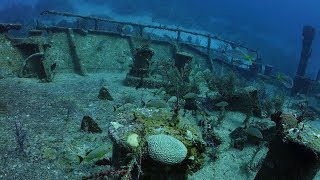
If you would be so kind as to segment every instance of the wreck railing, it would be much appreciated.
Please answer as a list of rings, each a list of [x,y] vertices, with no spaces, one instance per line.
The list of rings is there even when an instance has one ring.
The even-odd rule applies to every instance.
[[[188,43],[187,44],[199,47],[205,48],[207,49],[207,53],[210,57],[210,53],[212,40],[215,40],[223,42],[230,45],[232,48],[239,47],[243,48],[256,54],[256,57],[258,57],[258,51],[243,45],[236,42],[224,39],[214,35],[191,31],[179,28],[174,28],[163,25],[152,25],[142,24],[130,22],[118,21],[110,19],[96,17],[90,16],[84,16],[72,13],[65,12],[51,11],[44,11],[40,14],[43,15],[51,15],[62,16],[80,18],[87,20],[91,20],[94,21],[94,28],[95,30],[99,30],[98,24],[101,20],[101,22],[106,22],[118,24],[123,25],[130,25],[136,27],[138,27],[140,35],[141,33],[141,36],[144,29],[145,28],[149,28],[163,30],[175,32],[177,33],[176,41],[181,41],[181,33],[184,33],[192,35],[205,37],[207,40],[207,45],[206,47],[197,45],[196,44]]]

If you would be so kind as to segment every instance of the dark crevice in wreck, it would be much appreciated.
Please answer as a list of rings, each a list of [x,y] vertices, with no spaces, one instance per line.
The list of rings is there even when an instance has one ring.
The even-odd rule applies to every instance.
[[[298,144],[289,142],[285,142],[280,138],[276,138],[270,142],[269,151],[263,164],[261,168],[255,178],[255,180],[273,179],[284,180],[288,179],[293,180],[311,180],[315,176],[318,171],[320,164],[317,154],[311,150],[307,149],[303,146]]]

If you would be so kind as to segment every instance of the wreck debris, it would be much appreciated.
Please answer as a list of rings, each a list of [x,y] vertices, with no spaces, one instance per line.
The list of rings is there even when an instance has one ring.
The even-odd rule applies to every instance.
[[[265,65],[264,75],[267,76],[271,76],[273,71],[273,66],[271,65]]]
[[[27,155],[26,148],[27,132],[23,124],[19,121],[15,121],[14,123],[15,131],[14,129],[15,134],[15,138],[17,146],[17,149],[21,156],[22,155],[26,157]]]
[[[52,76],[48,62],[45,61],[46,56],[45,55],[46,50],[50,47],[50,45],[47,40],[46,38],[38,34],[43,31],[41,31],[35,30],[34,34],[32,35],[29,34],[29,37],[23,38],[9,38],[12,44],[13,48],[17,48],[16,49],[22,58],[25,58],[22,64],[17,73],[18,78],[19,77],[23,77],[27,78],[32,77],[36,77],[42,81],[40,82],[51,82],[53,77]],[[30,30],[31,34],[32,34],[33,30]],[[34,35],[37,34],[39,35]]]
[[[307,68],[309,58],[310,58],[312,51],[312,41],[314,40],[315,34],[316,31],[314,27],[310,26],[304,26],[303,29],[303,35],[302,48],[300,58],[300,60],[296,75],[294,79],[294,83],[291,94],[302,93],[307,93],[311,84],[311,80],[309,78],[305,77],[305,73]]]
[[[98,98],[102,100],[106,100],[113,101],[113,98],[110,93],[106,86],[105,86],[101,88],[99,92]]]
[[[128,85],[137,87],[136,88],[136,89],[144,87],[160,86],[164,83],[151,77],[150,76],[150,68],[151,60],[154,54],[153,50],[147,46],[143,46],[141,47],[136,49],[135,51],[133,63],[130,70],[126,77],[125,82]]]
[[[44,78],[45,75],[41,73],[44,73],[44,67],[42,62],[43,60],[44,54],[40,52],[36,53],[35,53],[29,56],[24,60],[21,71],[19,75],[19,77],[29,77],[33,75],[29,73],[36,72],[38,72],[38,75],[39,79]],[[33,66],[38,66],[36,67],[31,67],[30,64],[27,68],[27,64],[33,59],[37,59],[35,61],[37,62],[33,63],[32,62]],[[38,68],[33,70],[32,69],[32,68]]]
[[[178,69],[180,72],[181,73],[186,65],[186,64],[191,63],[192,59],[193,58],[191,54],[184,52],[176,52],[175,55],[175,65]]]
[[[269,151],[261,169],[259,171],[256,177],[258,179],[262,177],[264,178],[279,177],[285,177],[288,179],[293,179],[298,177],[302,177],[306,179],[313,179],[319,168],[320,142],[320,131],[318,126],[308,122],[300,122],[293,116],[286,113],[278,112],[271,116],[272,121],[276,122],[277,132],[276,137],[270,142],[269,147]],[[270,167],[270,163],[274,164]]]
[[[140,78],[145,78],[149,77],[150,71],[149,67],[151,62],[152,56],[154,55],[154,51],[151,49],[147,47],[137,48],[135,55],[134,56],[134,61],[130,71],[128,74],[128,75]]]
[[[0,23],[0,33],[5,33],[12,29],[15,30],[20,30],[22,26],[21,24],[14,24]]]
[[[102,131],[98,124],[89,116],[84,116],[81,123],[81,130],[86,132],[97,133],[101,133]]]
[[[32,29],[31,31],[30,29],[28,33],[29,37],[36,36],[41,36],[43,32],[42,30]]]
[[[250,68],[250,70],[253,75],[256,75],[262,71],[262,64],[259,62],[252,62],[252,63],[249,68]]]
[[[230,109],[234,111],[240,111],[247,114],[251,116],[253,115],[254,116],[261,117],[261,108],[259,104],[258,94],[258,90],[254,87],[252,86],[248,86],[234,93],[227,101],[233,103],[230,103]]]
[[[301,122],[294,128],[292,128],[288,129],[285,135],[284,139],[287,141],[293,142],[301,145],[314,152],[315,154],[320,155],[320,130],[317,128],[307,123]]]

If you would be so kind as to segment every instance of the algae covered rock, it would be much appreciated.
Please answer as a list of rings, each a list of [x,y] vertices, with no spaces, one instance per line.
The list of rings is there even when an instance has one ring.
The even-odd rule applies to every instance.
[[[161,134],[157,135],[153,135],[149,136],[147,140],[148,144],[148,153],[151,158],[155,161],[170,165],[181,163],[186,157],[187,153],[187,149],[185,145],[182,142],[172,136]]]
[[[297,128],[292,128],[287,131],[285,136],[285,140],[300,144],[300,145],[304,146],[309,149],[318,154],[320,154],[320,131],[318,128],[312,127],[314,126],[302,122],[298,124]]]

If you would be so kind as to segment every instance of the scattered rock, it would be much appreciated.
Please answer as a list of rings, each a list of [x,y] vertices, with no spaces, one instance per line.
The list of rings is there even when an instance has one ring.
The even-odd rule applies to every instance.
[[[108,91],[107,86],[106,88],[105,86],[101,88],[99,92],[98,98],[104,100],[114,101],[113,100],[113,99],[110,93],[109,94],[109,89]]]
[[[94,133],[101,133],[102,131],[101,129],[95,121],[89,116],[84,116],[81,123],[81,130],[84,131]]]

